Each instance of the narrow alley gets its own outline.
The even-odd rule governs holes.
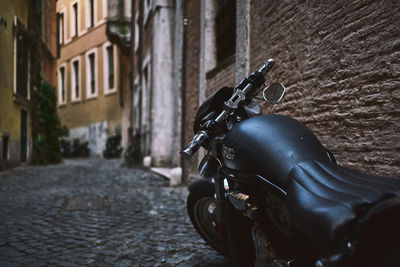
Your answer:
[[[43,167],[20,167],[0,173],[0,266],[227,266],[226,260],[204,244],[192,226],[187,215],[185,203],[188,188],[182,187],[172,188],[168,186],[168,181],[157,175],[144,170],[121,167],[122,160],[86,159],[68,160],[61,164]]]

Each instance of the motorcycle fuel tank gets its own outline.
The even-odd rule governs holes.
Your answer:
[[[222,150],[222,156],[225,166],[233,170],[247,172],[245,173],[259,174],[270,179],[278,185],[286,189],[286,181],[292,168],[297,164],[304,161],[312,159],[323,161],[328,161],[330,160],[326,150],[314,134],[302,123],[294,119],[281,115],[262,115],[242,121],[229,131],[224,139]]]

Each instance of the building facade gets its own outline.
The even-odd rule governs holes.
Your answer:
[[[173,168],[180,166],[180,159],[179,154],[181,135],[181,85],[182,29],[182,16],[181,9],[175,8],[175,4],[181,5],[181,1],[159,0],[150,0],[148,1],[135,1],[132,19],[133,27],[133,88],[133,114],[132,119],[133,129],[141,133],[141,145],[142,155],[151,159],[152,166]]]
[[[60,51],[60,56],[57,62],[57,92],[60,118],[62,124],[68,126],[70,134],[69,138],[89,142],[89,147],[92,156],[102,155],[107,137],[117,131],[122,134],[122,145],[125,146],[127,142],[127,129],[130,123],[129,119],[124,119],[124,90],[129,89],[129,67],[124,69],[124,56],[119,47],[111,42],[106,33],[108,15],[108,0],[57,0],[58,31]]]
[[[379,2],[337,1],[333,3],[314,3],[299,1],[224,0],[202,1],[154,1],[136,1],[134,25],[135,71],[133,105],[133,124],[142,131],[142,149],[146,155],[152,155],[152,165],[157,167],[160,154],[172,158],[178,156],[179,150],[192,139],[193,118],[198,107],[208,95],[223,85],[233,86],[246,75],[255,70],[269,58],[274,58],[277,64],[268,76],[268,82],[279,81],[286,86],[287,92],[281,103],[273,106],[262,103],[264,113],[276,113],[291,116],[305,123],[317,136],[326,147],[332,151],[341,165],[367,173],[396,177],[400,177],[399,136],[400,115],[399,111],[400,73],[398,58],[399,50],[399,21],[396,14],[400,11],[400,5],[393,2]],[[166,165],[183,167],[183,178],[188,182],[196,177],[196,166],[205,151],[201,151],[188,162],[179,158]],[[171,113],[175,124],[168,119]],[[163,124],[156,120],[162,118]]]
[[[0,130],[0,170],[18,165],[19,163],[30,162],[32,158],[33,147],[32,132],[35,98],[38,88],[39,80],[45,80],[50,84],[54,84],[55,78],[56,37],[55,8],[55,1],[28,1],[24,0],[8,1],[0,1]]]
[[[183,7],[184,17],[188,19],[184,37],[187,41],[186,74],[186,101],[185,124],[189,125],[185,139],[186,144],[192,137],[190,121],[197,106],[195,99],[202,101],[204,97],[223,85],[233,86],[243,77],[256,69],[269,58],[274,58],[277,63],[268,76],[268,82],[278,81],[286,85],[287,91],[281,103],[277,105],[262,104],[264,113],[276,113],[291,116],[305,123],[317,136],[325,146],[332,151],[340,165],[363,172],[400,178],[399,136],[400,124],[399,102],[400,86],[399,82],[400,74],[398,55],[400,51],[398,30],[400,23],[396,17],[400,7],[399,3],[379,2],[362,3],[355,1],[337,1],[333,4],[329,3],[313,3],[298,1],[226,1],[186,1]],[[230,29],[229,23],[234,24],[235,46],[233,56],[227,56],[225,60],[219,60],[220,36]],[[189,177],[198,159],[194,159],[192,164],[185,162],[184,173]],[[235,5],[234,18],[229,18],[232,11],[231,4]]]

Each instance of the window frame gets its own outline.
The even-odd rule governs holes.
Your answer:
[[[64,7],[60,9],[61,10],[57,12],[59,15],[60,18],[62,14],[62,25],[59,21],[59,27],[58,32],[59,30],[58,38],[59,38],[58,42],[60,46],[64,45],[67,43],[66,36],[66,10]],[[61,40],[61,36],[62,38],[62,42],[60,42]],[[62,33],[61,31],[62,28]]]
[[[81,100],[82,92],[82,81],[81,83],[82,78],[82,74],[81,68],[82,70],[81,63],[81,56],[76,56],[78,57],[73,58],[70,63],[71,68],[71,102],[78,102]],[[78,90],[79,94],[77,98],[76,94],[76,89],[75,91],[76,83],[75,69],[74,64],[76,62],[78,62],[78,74],[80,74],[78,77]]]
[[[58,88],[58,105],[61,106],[65,106],[67,103],[67,64],[65,63],[63,63],[59,65],[57,70],[58,82],[57,80]],[[64,101],[62,101],[62,86],[61,71],[62,67],[64,70],[64,78],[63,82],[64,90]]]
[[[72,2],[71,1],[70,8],[71,12],[70,27],[70,38],[73,39],[79,36],[80,34],[80,24],[79,5],[79,1],[77,0]],[[76,19],[75,16],[74,11],[74,7],[75,3],[77,6]],[[74,29],[76,31],[74,35],[73,33]]]
[[[104,95],[110,94],[116,92],[117,90],[117,49],[116,45],[108,41],[103,44],[103,86],[104,90],[103,91]],[[114,80],[114,84],[113,88],[109,88],[109,82],[108,78],[109,74],[108,55],[107,47],[111,47],[109,46],[113,47],[113,64]]]
[[[97,22],[96,18],[97,16],[97,2],[96,0],[86,0],[85,11],[85,25],[86,30],[92,29],[96,26],[98,25]],[[92,5],[93,13],[93,24],[91,25],[90,26],[91,20],[90,21],[91,15],[91,11],[89,7],[91,1],[93,1],[93,7]]]
[[[18,67],[18,40],[17,42],[18,35],[18,31],[25,31],[25,35],[27,34],[25,26],[19,19],[17,15],[14,18],[14,23],[13,25],[15,33],[13,37],[14,53],[13,76],[13,92],[15,97],[22,99],[30,100],[30,51],[29,46],[27,43],[26,52],[26,72],[27,70],[26,77],[26,97],[25,95],[21,95],[18,89],[18,81],[20,77],[18,77],[19,70]]]
[[[94,48],[89,50],[85,53],[86,77],[86,99],[90,99],[95,98],[98,96],[98,51],[97,47]],[[91,69],[89,56],[94,53],[94,73],[95,91],[92,95],[91,90],[91,84],[90,86],[91,80]]]
[[[102,0],[102,16],[103,20],[107,19],[108,17],[108,0]]]

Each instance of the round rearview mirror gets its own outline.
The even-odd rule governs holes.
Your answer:
[[[285,88],[282,84],[278,83],[273,83],[267,87],[263,90],[263,98],[268,102],[272,104],[274,104],[279,103],[279,102],[282,98],[284,94],[286,89]]]

